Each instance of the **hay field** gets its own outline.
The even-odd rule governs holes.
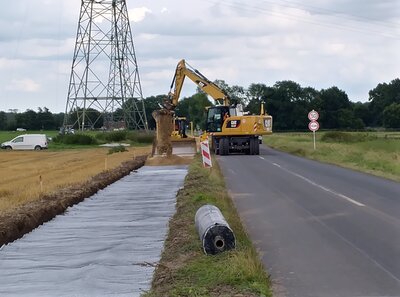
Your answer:
[[[108,148],[81,149],[58,151],[0,151],[0,212],[5,211],[30,201],[38,200],[44,194],[56,191],[60,188],[88,180],[91,177],[107,169],[112,169],[118,166],[123,162],[131,159],[137,156],[147,154],[151,152],[151,147],[145,147],[141,148],[129,148],[127,152],[116,153],[108,155]]]

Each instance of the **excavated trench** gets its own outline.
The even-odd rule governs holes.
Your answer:
[[[53,196],[43,199],[35,206],[27,205],[15,212],[16,218],[12,219],[10,214],[0,217],[3,242],[12,242],[0,248],[0,296],[137,296],[149,288],[154,268],[159,259],[167,230],[167,224],[175,209],[176,192],[182,187],[187,171],[187,165],[163,166],[144,166],[145,156],[121,167],[119,173],[110,174],[114,177],[105,177],[103,173],[95,177],[87,184],[70,188],[57,197]],[[18,240],[28,229],[35,229]],[[8,226],[3,218],[8,218],[10,222]],[[123,170],[127,176],[120,179]],[[81,201],[82,202],[69,208],[67,207]],[[108,186],[110,180],[117,181]],[[53,216],[64,212],[51,220]],[[13,232],[17,232],[18,236],[13,236]]]

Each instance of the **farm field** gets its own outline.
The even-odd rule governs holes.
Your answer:
[[[54,151],[0,151],[0,212],[9,210],[27,202],[37,200],[45,194],[50,193],[67,186],[88,180],[91,177],[107,169],[111,169],[115,168],[125,161],[130,160],[136,156],[147,154],[151,152],[151,146],[137,148],[131,147],[125,152],[120,153],[108,154],[109,149],[105,148],[94,148]]]
[[[264,143],[273,148],[308,158],[334,164],[398,181],[400,181],[400,132],[316,132],[316,150],[313,149],[313,137],[311,132],[306,133],[276,133],[270,136],[264,138]]]

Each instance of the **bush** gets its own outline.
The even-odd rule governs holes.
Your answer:
[[[96,139],[103,142],[115,142],[126,141],[128,140],[132,142],[139,143],[152,143],[154,138],[154,133],[147,133],[135,131],[115,131],[111,132],[107,132],[97,133],[96,135]]]
[[[127,137],[130,141],[138,143],[153,143],[154,137],[155,137],[154,133],[147,133],[131,131],[132,132],[128,133]]]
[[[125,146],[120,145],[115,147],[110,148],[108,154],[111,154],[119,152],[124,152],[128,150],[125,147]]]
[[[155,135],[153,134],[138,134],[137,138],[137,142],[140,143],[153,143],[153,142]]]
[[[105,136],[105,140],[108,142],[119,142],[125,140],[126,140],[127,136],[127,131],[114,131],[105,133],[104,132]]]
[[[99,132],[101,133],[97,133],[95,136],[96,139],[102,142],[105,142],[106,140],[106,134],[108,133],[104,132]]]
[[[52,140],[56,143],[68,144],[83,145],[92,145],[97,144],[97,143],[96,139],[89,135],[83,134],[66,134],[64,135],[59,135],[57,136]]]

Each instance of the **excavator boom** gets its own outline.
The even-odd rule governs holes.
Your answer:
[[[170,89],[167,99],[164,103],[164,109],[153,115],[157,123],[157,141],[159,141],[159,130],[165,130],[164,137],[171,134],[171,129],[165,126],[165,122],[172,122],[173,114],[178,102],[186,76],[191,80],[202,90],[214,99],[217,105],[209,108],[207,112],[206,133],[203,138],[208,136],[211,140],[211,146],[216,154],[226,155],[232,152],[239,152],[249,154],[259,154],[259,144],[262,140],[262,135],[267,135],[272,133],[272,117],[266,114],[262,105],[260,115],[247,115],[242,109],[242,105],[231,106],[229,96],[219,87],[208,79],[197,70],[191,67],[182,59],[177,65]],[[166,150],[172,152],[172,144]]]
[[[209,80],[202,74],[197,70],[191,67],[182,59],[177,65],[174,77],[172,81],[168,98],[171,106],[175,107],[177,105],[185,78],[186,76],[190,79],[202,90],[213,98],[219,105],[229,106],[230,102],[229,96],[221,89],[214,83]]]

